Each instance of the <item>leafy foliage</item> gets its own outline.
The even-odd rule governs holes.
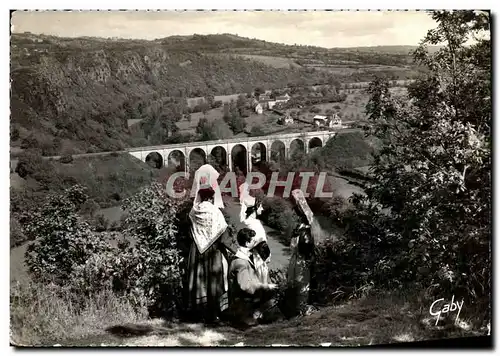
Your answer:
[[[427,75],[419,79],[409,88],[408,99],[402,100],[392,97],[385,82],[376,79],[368,88],[371,98],[367,106],[371,126],[366,133],[376,136],[382,143],[382,148],[375,156],[372,173],[375,182],[366,190],[367,198],[355,200],[358,211],[357,226],[351,226],[352,233],[364,236],[373,247],[372,252],[385,251],[373,268],[373,276],[379,275],[381,282],[399,286],[413,281],[432,292],[447,290],[470,299],[469,305],[489,297],[490,276],[491,204],[491,58],[489,38],[480,38],[471,46],[464,45],[468,39],[489,30],[489,18],[487,14],[470,11],[435,11],[432,16],[439,26],[428,33],[419,49],[415,51],[415,60],[428,68]],[[426,50],[427,46],[445,42],[444,47],[432,55]]]
[[[339,171],[347,168],[351,168],[370,165],[372,158],[372,154],[374,151],[367,142],[366,138],[363,137],[362,133],[356,132],[339,134],[327,141],[324,146],[313,152],[310,160],[321,170],[326,170],[330,171],[335,170]]]
[[[41,155],[37,152],[33,150],[29,150],[22,153],[19,157],[19,161],[16,167],[15,172],[19,174],[20,177],[25,178],[29,175],[34,176],[40,176],[43,172],[49,170],[44,163]]]
[[[246,124],[245,120],[242,116],[242,106],[245,104],[242,101],[243,96],[239,95],[238,102],[232,102],[228,104],[224,104],[223,111],[224,109],[223,119],[228,125],[234,134],[238,134],[244,131]]]
[[[196,132],[199,136],[199,140],[202,141],[225,139],[231,138],[234,135],[227,123],[221,119],[218,119],[210,122],[207,118],[203,118],[199,120]]]
[[[282,241],[286,246],[290,245],[293,230],[298,222],[298,218],[293,210],[289,201],[279,197],[265,198],[262,205],[264,209],[261,218],[267,226],[271,227],[281,232]]]
[[[64,164],[72,163],[73,161],[73,156],[71,155],[64,155],[60,158],[60,162]]]
[[[75,186],[66,190],[63,194],[50,196],[42,207],[36,211],[22,216],[20,220],[24,227],[25,234],[34,242],[29,245],[26,252],[26,262],[29,271],[37,281],[49,281],[58,284],[66,284],[75,266],[82,265],[94,254],[107,249],[108,245],[102,240],[98,234],[93,233],[88,223],[83,220],[75,213],[87,198],[85,190],[80,186]]]
[[[123,209],[127,211],[125,222],[126,232],[134,237],[135,243],[134,249],[137,253],[138,264],[136,266],[136,272],[139,276],[137,284],[156,308],[163,311],[174,310],[181,305],[182,276],[181,271],[182,258],[178,245],[179,231],[177,227],[178,220],[177,213],[181,203],[169,197],[163,185],[157,183],[153,184],[127,200],[123,205]]]
[[[265,135],[265,131],[263,130],[261,126],[256,125],[255,127],[254,125],[250,131],[250,136],[253,137],[263,136]]]
[[[31,239],[36,239],[28,248],[26,254],[26,264],[35,281],[44,283],[51,282],[74,291],[77,304],[83,301],[81,297],[90,295],[105,289],[113,290],[118,295],[125,295],[132,302],[147,299],[150,312],[173,315],[182,307],[181,292],[181,276],[186,248],[181,229],[186,229],[179,224],[186,223],[177,218],[177,212],[185,211],[185,202],[171,199],[161,184],[154,183],[126,201],[123,207],[127,212],[124,222],[126,240],[118,242],[118,247],[112,248],[109,242],[109,233],[96,233],[77,213],[85,202],[87,198],[85,190],[78,186],[67,189],[64,194],[49,196],[45,204],[37,211],[22,217],[21,222],[25,227],[25,233]]]

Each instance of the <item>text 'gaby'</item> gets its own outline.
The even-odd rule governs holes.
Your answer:
[[[434,301],[431,305],[429,311],[432,316],[437,316],[436,322],[436,326],[440,320],[441,314],[446,314],[454,311],[458,311],[456,317],[455,322],[457,321],[463,305],[464,301],[463,298],[461,302],[454,302],[454,296],[452,296],[451,303],[447,304],[444,304],[440,309],[437,305],[442,301],[444,301],[444,297]]]

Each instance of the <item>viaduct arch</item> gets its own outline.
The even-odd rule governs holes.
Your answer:
[[[126,151],[133,156],[145,162],[155,153],[161,157],[161,166],[175,165],[182,168],[188,174],[198,168],[200,164],[206,163],[209,156],[213,156],[220,165],[225,166],[231,171],[240,170],[245,174],[251,171],[253,166],[260,161],[279,161],[283,159],[289,159],[292,152],[303,150],[306,154],[312,149],[323,146],[328,140],[336,135],[337,131],[316,131],[318,132],[295,133],[276,136],[266,136],[230,139],[155,146],[130,148]]]

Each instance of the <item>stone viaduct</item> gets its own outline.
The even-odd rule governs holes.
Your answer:
[[[314,148],[323,146],[330,138],[336,135],[337,131],[317,131],[313,132],[294,133],[272,136],[246,137],[221,140],[196,142],[132,148],[126,149],[129,154],[145,162],[149,160],[156,152],[161,158],[161,166],[165,166],[171,163],[184,165],[185,172],[189,175],[193,152],[195,152],[203,157],[205,163],[209,155],[213,155],[218,160],[222,159],[222,164],[228,164],[230,171],[236,170],[237,165],[245,174],[251,171],[253,162],[277,160],[281,158],[289,158],[292,146],[293,145],[307,153]],[[238,166],[237,157],[242,158],[246,161]]]

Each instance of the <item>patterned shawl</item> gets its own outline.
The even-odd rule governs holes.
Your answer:
[[[191,231],[193,238],[200,253],[203,254],[224,232],[228,226],[221,210],[211,203],[206,201],[194,205],[189,214],[189,217],[191,221]]]
[[[314,215],[309,206],[307,202],[303,192],[299,189],[295,189],[297,190],[293,190],[291,194],[295,201],[298,207],[306,217],[307,220],[310,226],[312,224],[314,219]]]
[[[313,213],[309,206],[303,193],[300,189],[295,189],[297,190],[292,191],[292,195],[300,211],[304,214],[311,229],[311,233],[314,243],[317,244],[323,241],[328,238],[327,232],[323,229],[319,223],[319,221],[315,218]]]

